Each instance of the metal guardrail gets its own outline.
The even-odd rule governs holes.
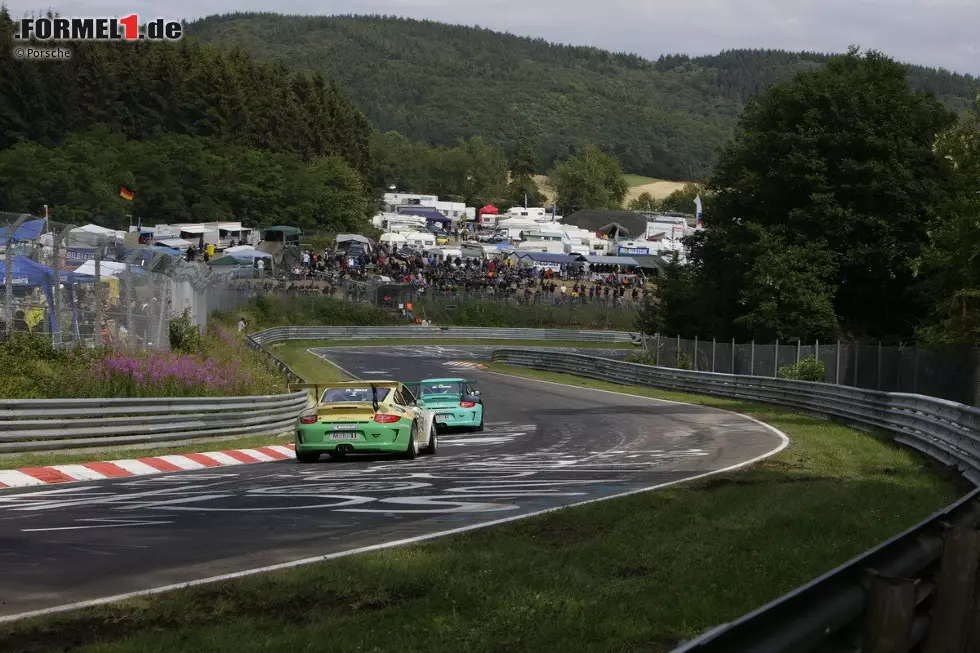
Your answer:
[[[558,340],[588,342],[621,343],[632,342],[634,337],[628,332],[521,328],[503,328],[405,325],[407,326],[377,327],[351,326],[277,327],[252,334],[250,339],[261,345],[290,340],[359,340],[382,339],[463,339],[486,340]]]
[[[32,400],[0,400],[0,453],[10,453],[181,441],[225,436],[279,434],[291,430],[299,413],[307,406],[308,392],[297,392],[292,394],[230,397],[50,399]]]
[[[975,527],[980,523],[980,488],[920,524],[817,579],[731,623],[720,626],[675,649],[675,653],[760,653],[853,652],[862,650],[862,618],[866,618],[869,589],[878,577],[914,580],[915,605],[909,640],[914,645],[931,636],[946,637],[945,633],[930,633],[931,610],[945,591],[934,582],[943,555],[945,530],[951,525]],[[571,353],[499,349],[491,355],[494,361],[541,370],[566,373],[628,385],[639,385],[786,406],[799,411],[838,419],[864,428],[887,431],[895,441],[959,470],[972,484],[980,486],[980,409],[926,396],[883,392],[828,384],[773,378],[744,376],[663,368]]]

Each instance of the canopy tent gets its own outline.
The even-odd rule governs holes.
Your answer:
[[[231,255],[225,255],[212,260],[209,264],[212,266],[243,266],[247,267],[251,265],[250,261],[236,258]]]
[[[598,265],[619,265],[625,267],[638,267],[639,265],[638,261],[632,257],[622,256],[588,256],[584,258],[588,263]]]
[[[483,216],[481,215],[488,214],[495,215],[499,214],[499,209],[491,204],[489,204],[479,209],[478,215]]]
[[[190,248],[193,244],[192,242],[181,238],[164,238],[159,240],[154,244],[158,245],[162,245],[169,248],[177,250],[185,250]]]
[[[254,251],[256,249],[250,245],[240,245],[238,246],[226,248],[223,252],[225,254],[230,254],[238,252]]]
[[[34,241],[38,239],[45,226],[45,219],[26,220],[22,225],[18,227],[10,234],[11,238],[11,242],[19,242]],[[5,244],[7,241],[9,227],[4,227],[0,229],[0,244]]]
[[[248,250],[246,251],[240,251],[231,253],[227,253],[221,258],[231,257],[251,263],[251,262],[259,258],[269,259],[273,258],[271,254],[255,250]]]
[[[433,208],[424,207],[422,208],[410,208],[400,209],[398,214],[405,215],[410,215],[424,217],[427,222],[435,222],[443,224],[451,223],[451,219],[441,214],[437,209]]]
[[[0,262],[0,286],[5,286],[8,260],[11,266],[11,286],[42,288],[48,307],[54,306],[53,296],[54,270],[23,256],[15,255]],[[74,282],[91,282],[93,278],[77,273],[59,271],[59,281],[71,283],[72,295],[72,325],[74,336],[78,337],[78,321],[76,308],[74,300]],[[50,328],[53,334],[60,328],[54,312],[49,310],[48,315]]]
[[[170,256],[184,257],[185,253],[177,249],[170,247],[158,244],[154,244],[152,251]]]
[[[99,267],[99,278],[116,279],[125,273],[127,265],[124,263],[113,261],[101,261]],[[75,274],[88,276],[94,279],[95,275],[95,261],[90,259],[74,270]],[[134,276],[147,274],[146,270],[139,266],[134,265],[130,267],[130,271]]]
[[[202,225],[178,225],[179,232],[182,234],[187,234],[202,235],[210,231],[216,231],[216,229],[210,229]]]
[[[335,242],[338,244],[345,242],[359,242],[370,246],[373,242],[368,238],[364,236],[356,234],[338,234]]]

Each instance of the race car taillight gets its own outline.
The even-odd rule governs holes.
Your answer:
[[[378,423],[393,423],[398,421],[402,418],[396,415],[379,414],[374,416],[374,421]]]
[[[300,422],[303,424],[313,424],[317,423],[318,419],[317,415],[305,415],[301,417]]]
[[[459,405],[462,408],[472,408],[476,406],[476,403],[471,401],[461,401]]]

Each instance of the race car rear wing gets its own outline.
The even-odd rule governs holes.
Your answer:
[[[354,386],[369,386],[372,390],[372,403],[375,411],[380,406],[377,397],[377,390],[379,387],[390,388],[397,388],[399,383],[396,381],[372,381],[350,380],[352,381],[340,382],[306,383],[292,383],[288,384],[289,391],[293,392],[301,390],[314,390],[314,397],[318,402],[322,395],[321,390],[327,390],[333,388],[348,388]]]

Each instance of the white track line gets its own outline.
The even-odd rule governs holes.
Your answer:
[[[780,438],[780,444],[772,450],[755,458],[720,469],[673,481],[662,483],[609,496],[591,499],[528,513],[417,536],[269,566],[254,568],[207,578],[79,602],[17,614],[0,617],[0,623],[114,603],[138,597],[152,595],[190,587],[307,565],[348,556],[391,548],[491,527],[583,505],[636,495],[733,471],[757,463],[782,451],[789,446],[790,440],[783,432],[755,418],[723,409],[698,406],[704,409],[736,414],[766,428]],[[627,393],[588,388],[592,391],[625,396],[658,402],[685,405],[695,405],[681,402],[644,397]],[[547,383],[559,386],[582,389],[578,386],[534,379],[534,383]],[[494,372],[485,372],[512,378],[516,377]]]

